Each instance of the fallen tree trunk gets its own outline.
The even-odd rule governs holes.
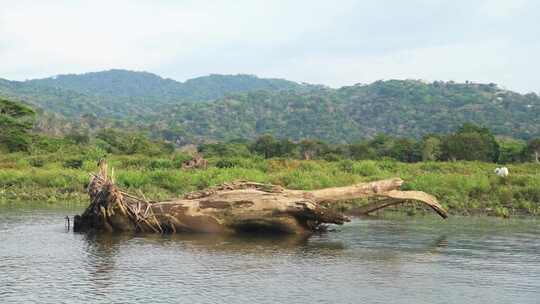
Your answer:
[[[178,200],[159,202],[148,201],[143,195],[135,196],[119,189],[107,173],[107,165],[103,162],[97,175],[92,175],[88,190],[91,202],[83,214],[75,217],[74,226],[75,231],[97,230],[102,231],[128,231],[166,233],[191,232],[222,233],[231,233],[245,231],[263,231],[293,233],[308,233],[322,229],[328,224],[342,224],[349,220],[346,216],[331,209],[327,205],[337,202],[368,197],[370,203],[365,207],[367,213],[386,207],[404,203],[408,201],[416,201],[428,205],[444,218],[448,215],[434,197],[423,192],[398,190],[404,181],[397,178],[347,186],[310,191],[290,190],[278,186],[243,181],[223,184],[216,187],[187,194]]]

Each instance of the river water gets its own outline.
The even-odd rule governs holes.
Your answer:
[[[540,221],[532,219],[512,219],[453,217],[445,221],[435,217],[408,217],[359,219],[328,232],[308,238],[256,236],[229,237],[206,235],[147,236],[127,235],[86,235],[66,231],[64,216],[81,212],[81,207],[41,208],[27,206],[0,206],[0,303],[302,303],[540,303]]]

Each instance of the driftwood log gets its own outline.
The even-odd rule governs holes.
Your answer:
[[[143,195],[135,196],[119,189],[108,175],[107,164],[102,162],[98,174],[92,176],[87,190],[92,201],[82,215],[75,217],[74,231],[122,231],[168,233],[191,232],[218,233],[231,233],[247,231],[276,232],[304,234],[324,229],[327,224],[342,224],[350,219],[328,207],[332,203],[362,198],[367,198],[371,202],[362,208],[366,214],[383,208],[411,201],[421,202],[430,207],[442,217],[446,218],[447,214],[434,197],[426,193],[417,191],[399,191],[403,180],[396,178],[349,186],[307,191],[285,189],[279,186],[248,182],[238,182],[228,183],[201,191],[189,193],[177,200],[158,202],[148,201]]]

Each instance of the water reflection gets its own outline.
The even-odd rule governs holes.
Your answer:
[[[356,220],[332,231],[307,238],[296,236],[275,236],[186,234],[170,235],[106,234],[87,234],[65,233],[63,216],[67,212],[18,212],[0,213],[0,303],[115,303],[138,302],[161,303],[181,302],[208,303],[282,303],[330,302],[347,303],[372,302],[389,303],[466,303],[473,299],[494,303],[535,303],[535,295],[540,289],[540,224],[535,221],[462,218],[456,218],[443,222],[427,218],[381,219]]]
[[[254,235],[196,234],[168,234],[164,235],[154,234],[107,233],[103,234],[82,234],[87,245],[86,250],[89,260],[99,265],[105,261],[114,260],[114,256],[124,247],[138,246],[143,247],[149,246],[167,248],[172,248],[176,250],[190,252],[197,252],[209,254],[228,254],[253,255],[268,256],[279,252],[285,254],[335,254],[344,249],[345,245],[342,241],[324,240],[324,235],[316,235],[317,242],[309,241],[314,236],[284,235],[264,235],[260,236]]]
[[[130,235],[120,234],[84,234],[82,236],[86,245],[84,251],[86,254],[84,269],[88,271],[88,279],[94,288],[93,289],[96,293],[97,296],[104,296],[107,289],[112,283],[114,274],[116,270],[115,264],[119,249],[122,244],[122,242],[130,239]]]
[[[184,259],[178,265],[190,268],[194,265],[183,265],[187,260],[204,266],[206,270],[227,269],[225,265],[219,265],[219,261],[227,260],[231,267],[239,261],[246,263],[235,269],[249,269],[250,261],[261,267],[268,267],[273,259],[287,259],[295,268],[313,261],[325,265],[348,262],[363,264],[364,270],[375,274],[382,272],[398,275],[402,272],[403,264],[411,263],[404,256],[404,252],[399,250],[389,250],[373,249],[379,240],[368,238],[363,248],[347,245],[345,240],[351,237],[344,233],[345,239],[335,238],[343,232],[336,231],[309,236],[285,235],[276,236],[195,234],[158,235],[154,234],[84,234],[86,258],[85,263],[89,273],[90,280],[98,290],[104,290],[114,281],[114,273],[119,270],[116,264],[120,256],[124,259],[123,264],[127,264],[134,273],[141,265],[136,263],[144,260],[159,263],[168,263],[170,257]],[[449,246],[446,235],[434,236],[429,239],[423,240],[414,249],[415,260],[431,261]],[[399,229],[402,233],[393,235],[399,239],[407,235],[406,229]],[[387,232],[393,233],[394,228],[390,228]],[[207,269],[212,266],[216,269]],[[161,256],[161,260],[155,256]],[[151,263],[147,266],[152,267]]]

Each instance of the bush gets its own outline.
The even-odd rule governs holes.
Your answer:
[[[376,163],[380,164],[379,165],[379,168],[386,171],[394,171],[396,170],[398,166],[398,162],[396,160],[389,158],[384,158]]]
[[[174,167],[174,163],[171,160],[167,159],[153,159],[155,160],[151,160],[149,164],[149,168],[152,170],[163,169],[169,169]]]
[[[322,172],[324,169],[318,163],[311,161],[309,162],[302,162],[300,165],[298,169],[303,171],[312,172],[318,172],[316,171]]]
[[[219,168],[232,168],[236,166],[237,165],[233,160],[229,159],[221,159],[216,162],[216,167]]]
[[[352,171],[353,174],[355,174],[363,176],[372,176],[376,175],[380,173],[380,171],[375,161],[360,161],[362,162],[357,162],[353,164]]]
[[[331,162],[338,161],[342,159],[343,158],[339,155],[335,153],[329,153],[324,155],[324,160]]]
[[[85,149],[83,153],[85,160],[96,161],[96,162],[100,160],[106,158],[107,154],[106,150],[101,148],[98,146],[92,146],[86,149]]]
[[[494,214],[497,216],[507,218],[509,217],[509,210],[507,208],[500,206],[498,206],[494,208]]]
[[[45,162],[43,158],[35,157],[29,159],[29,164],[33,167],[39,168],[44,166]]]
[[[342,160],[338,165],[339,169],[344,172],[351,173],[353,172],[353,168],[354,162],[350,160]]]
[[[63,167],[66,168],[79,169],[83,167],[84,162],[82,159],[74,158],[73,159],[69,159],[65,161],[64,160]]]
[[[4,134],[0,134],[0,146],[3,146],[9,152],[28,151],[30,147],[30,141],[27,134],[21,132],[17,132],[13,131],[9,132],[2,130]],[[0,126],[1,128],[1,123]]]
[[[181,167],[183,163],[184,162],[192,159],[192,156],[186,153],[177,153],[173,156],[172,161],[175,168],[181,168]]]
[[[117,181],[118,185],[122,187],[135,188],[141,188],[141,187],[150,183],[150,177],[149,175],[139,171],[122,171],[118,174]]]
[[[540,188],[532,186],[526,186],[528,187],[521,188],[518,193],[518,197],[523,200],[531,202],[540,203]]]

